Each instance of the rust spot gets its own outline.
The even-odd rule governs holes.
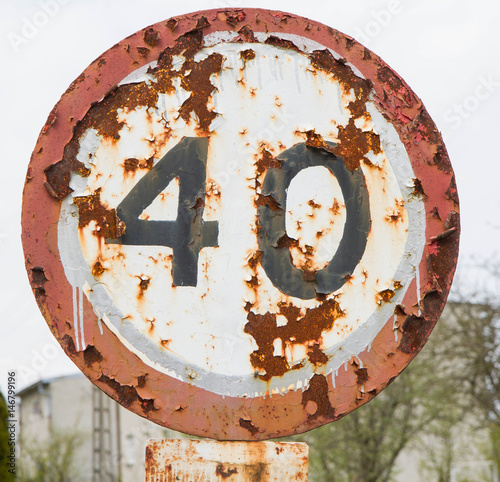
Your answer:
[[[257,266],[260,262],[262,257],[262,252],[260,251],[256,251],[251,257],[248,262],[248,264],[251,269],[255,270]]]
[[[160,343],[163,348],[164,346],[164,348],[168,347],[168,346],[171,341],[170,339],[161,339]]]
[[[84,177],[90,176],[90,169],[87,169],[84,164],[75,159],[64,159],[52,165],[45,169],[46,182],[45,186],[51,196],[57,199],[63,199],[73,191],[69,186],[71,177],[71,173],[75,172]]]
[[[308,347],[307,355],[310,362],[316,366],[319,365],[325,365],[328,361],[328,357],[320,348],[319,342]]]
[[[397,316],[406,316],[407,314],[403,305],[399,304],[395,306],[394,313]]]
[[[140,388],[144,387],[146,382],[146,378],[147,374],[145,374],[138,377],[137,378],[137,387]]]
[[[174,18],[172,18],[168,20],[166,24],[167,28],[168,28],[173,32],[176,28],[178,24],[178,20]]]
[[[388,289],[378,292],[379,297],[380,295],[381,300],[385,302],[388,302],[395,296],[395,292],[394,291],[390,289]]]
[[[100,363],[103,359],[103,357],[99,351],[92,345],[88,345],[85,349],[83,353],[84,355],[84,360],[87,367],[91,366],[95,363]]]
[[[332,205],[329,209],[332,213],[333,215],[337,215],[340,214],[341,205],[340,204],[336,198],[335,198]]]
[[[424,140],[433,145],[438,146],[438,150],[440,157],[444,154],[446,158],[445,165],[442,166],[446,172],[450,173],[450,167],[446,152],[442,142],[441,136],[426,109],[422,106],[415,120],[417,131],[416,141],[417,143]],[[438,164],[442,164],[443,159],[440,159]]]
[[[206,28],[210,26],[211,25],[210,23],[205,16],[201,16],[197,21],[197,23],[193,30],[201,30]]]
[[[146,47],[136,47],[136,48],[138,52],[142,57],[146,57],[149,55],[150,51],[150,49]]]
[[[254,435],[259,431],[257,427],[254,426],[250,420],[247,420],[240,417],[239,422],[240,427],[241,427],[249,431],[250,431],[251,434]]]
[[[277,24],[280,23],[287,23],[289,18],[292,18],[290,14],[285,13],[281,12],[271,12],[273,18],[275,23]]]
[[[314,129],[306,131],[306,144],[307,146],[325,150],[325,151],[329,152],[333,152],[333,148],[325,142],[321,135],[316,133]]]
[[[314,200],[310,200],[306,203],[314,209],[322,208],[321,207],[321,205],[314,202]]]
[[[262,148],[261,152],[261,156],[256,163],[257,172],[257,176],[262,175],[267,169],[272,168],[281,168],[282,164],[282,161],[274,157],[269,151],[264,148]]]
[[[63,336],[61,341],[61,345],[64,350],[66,354],[72,358],[77,355],[76,349],[73,338],[67,334]]]
[[[246,61],[254,59],[256,56],[255,51],[251,49],[247,49],[245,50],[240,52],[240,58],[246,62]]]
[[[100,382],[108,385],[116,396],[119,403],[125,407],[128,407],[135,403],[139,403],[144,411],[145,412],[149,412],[154,409],[154,399],[144,399],[139,396],[135,387],[127,385],[122,385],[115,380],[103,374],[102,374],[98,380]]]
[[[335,411],[331,404],[328,395],[328,383],[326,378],[324,375],[316,374],[310,380],[308,389],[303,392],[302,397],[302,404],[305,408],[309,402],[314,402],[316,405],[316,412],[308,414],[308,419],[313,420],[321,416],[326,418],[333,419],[335,416]]]
[[[299,244],[298,240],[295,239],[290,237],[285,233],[282,237],[280,237],[276,245],[278,249],[282,249],[286,248],[289,249],[293,247],[298,248],[299,248]]]
[[[246,25],[245,25],[238,31],[239,37],[239,41],[247,43],[252,43],[257,41],[255,37],[254,33],[250,26]]]
[[[402,327],[403,335],[398,348],[402,353],[412,354],[416,353],[421,347],[429,335],[435,323],[422,317],[412,315],[408,315],[405,320]]]
[[[381,153],[380,137],[372,131],[366,132],[355,126],[353,117],[351,117],[346,127],[339,126],[338,131],[339,145],[334,148],[333,152],[344,160],[346,167],[352,171],[359,167],[361,160],[366,160],[365,155],[372,150],[375,155]]]
[[[447,174],[451,173],[451,166],[447,152],[445,147],[442,143],[438,143],[438,147],[436,152],[433,158],[433,164],[437,166],[439,170]],[[428,120],[431,122],[433,121],[430,118],[427,113]],[[438,131],[437,134],[440,141],[441,139]]]
[[[460,227],[459,214],[455,211],[451,211],[443,226],[445,230],[436,236],[431,240],[434,249],[428,259],[428,269],[433,275],[436,284],[441,280],[447,279],[446,273],[453,272],[456,262],[456,254],[458,250]],[[442,287],[438,285],[440,291],[444,288],[449,289],[449,287]],[[439,256],[435,255],[440,251]]]
[[[414,185],[414,189],[412,193],[412,194],[421,196],[427,198],[423,189],[422,182],[418,178],[414,178],[413,181]]]
[[[441,220],[441,218],[439,214],[439,210],[437,206],[436,206],[430,211],[430,215],[434,218],[440,220]]]
[[[395,96],[404,102],[407,107],[412,106],[415,100],[410,90],[406,86],[402,79],[395,74],[389,67],[385,66],[378,69],[377,76],[380,81],[385,84],[387,92],[391,95]]]
[[[144,32],[144,37],[143,37],[145,44],[149,45],[150,47],[154,47],[158,44],[160,37],[160,32],[151,27],[148,27]]]
[[[259,348],[250,355],[252,366],[257,370],[266,372],[258,375],[260,379],[267,381],[274,376],[280,376],[290,370],[300,368],[301,364],[290,366],[284,356],[274,356],[274,343],[275,339],[281,339],[283,346],[298,344],[304,344],[311,345],[319,340],[323,332],[332,328],[336,319],[344,315],[336,299],[326,300],[318,307],[308,309],[303,317],[300,316],[300,308],[291,304],[279,303],[279,313],[287,319],[287,323],[281,326],[277,325],[276,313],[255,314],[251,310],[247,316],[248,322],[243,330],[254,338]]]
[[[44,270],[42,267],[33,267],[31,270],[31,283],[37,285],[41,286],[45,284],[48,280],[45,275]]]
[[[129,159],[125,159],[123,163],[124,169],[126,173],[130,172],[134,172],[138,169],[139,165],[140,164],[138,159],[134,158],[127,158]]]
[[[287,40],[271,35],[266,39],[265,43],[271,45],[275,47],[279,47],[296,51],[297,52],[301,52],[299,48],[291,41]]]
[[[155,466],[156,460],[155,453],[152,448],[148,445],[146,446],[145,457],[145,466],[147,467],[151,467]]]
[[[365,157],[368,152],[372,151],[375,155],[381,152],[380,141],[380,137],[371,131],[367,132],[363,131],[355,126],[353,117],[351,117],[347,126],[339,126],[338,130],[339,132],[338,137],[340,142],[335,146],[330,145],[325,142],[321,135],[312,130],[306,131],[306,145],[313,148],[321,149],[334,154],[342,158],[347,168],[352,171],[356,169],[360,166],[361,160],[367,163],[371,162]]]
[[[190,97],[184,102],[179,110],[179,115],[188,123],[191,116],[191,112],[194,112],[197,116],[200,129],[208,132],[210,124],[217,114],[207,108],[208,100],[214,89],[214,87],[210,80],[210,76],[215,73],[219,72],[222,66],[223,58],[222,54],[213,54],[198,63],[193,61],[188,61],[188,66],[185,62],[185,69],[190,71],[189,75],[182,77],[181,85],[184,89],[191,92]]]
[[[202,198],[197,198],[194,205],[190,208],[195,210],[200,208],[204,206],[205,203],[204,202]]]
[[[227,23],[234,28],[239,23],[243,21],[246,17],[246,13],[241,10],[226,10],[219,13],[219,18]]]
[[[368,376],[368,372],[367,368],[360,368],[354,371],[357,378],[357,384],[359,385],[363,385],[367,382],[369,378]]]
[[[139,287],[141,291],[142,292],[148,289],[151,279],[147,278],[141,278],[140,280]]]
[[[251,288],[257,287],[259,284],[259,282],[257,276],[252,276],[250,280],[246,281],[245,281],[248,287]]]
[[[85,80],[85,73],[82,73],[72,82],[68,89],[68,92],[70,92],[74,90],[77,86]]]
[[[33,289],[33,292],[38,304],[44,304],[45,301],[47,296],[46,295],[46,291],[44,288],[40,287],[37,287]]]
[[[225,468],[223,464],[219,463],[216,468],[216,475],[221,477],[223,479],[229,478],[233,475],[238,473],[238,469],[230,467],[226,468]]]
[[[254,202],[255,206],[257,207],[267,205],[271,210],[275,211],[282,210],[282,209],[279,204],[272,195],[267,195],[257,194],[257,198]]]
[[[104,273],[105,269],[102,264],[100,260],[97,260],[94,264],[92,270],[92,274],[94,277],[98,277]]]
[[[371,89],[371,84],[368,80],[358,77],[346,63],[345,59],[336,59],[328,49],[316,50],[309,55],[312,65],[317,68],[324,70],[332,74],[336,80],[340,82],[346,92],[348,92],[353,88],[356,100],[366,102],[369,93]],[[366,112],[363,107],[357,114],[351,110],[352,114],[358,117]],[[349,107],[355,111],[359,107],[354,105]]]
[[[458,194],[455,177],[453,174],[449,186],[445,194],[451,200],[457,205],[459,204]]]
[[[124,223],[120,221],[116,214],[116,209],[107,209],[101,203],[99,189],[96,193],[88,196],[75,197],[73,201],[78,206],[79,212],[79,228],[83,228],[93,221],[96,223],[96,229],[93,234],[101,237],[116,238],[120,236],[124,233]]]

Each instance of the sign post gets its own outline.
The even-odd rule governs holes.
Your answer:
[[[352,38],[319,23],[286,13],[256,9],[219,9],[177,17],[142,30],[109,49],[79,76],[54,108],[41,133],[30,164],[24,192],[23,237],[27,269],[40,309],[60,345],[92,382],[125,407],[154,422],[190,434],[224,440],[264,440],[303,432],[338,419],[371,399],[396,377],[424,345],[444,306],[457,262],[459,229],[458,199],[453,172],[441,136],[418,97],[387,64]]]

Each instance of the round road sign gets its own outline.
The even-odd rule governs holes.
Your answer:
[[[391,68],[353,39],[319,23],[280,12],[242,9],[205,11],[170,19],[134,34],[104,53],[75,80],[51,113],[41,133],[29,167],[24,193],[23,238],[27,268],[37,301],[50,328],[66,352],[90,380],[125,407],[157,423],[192,434],[222,439],[262,439],[299,433],[339,418],[372,398],[398,375],[425,343],[445,303],[457,258],[459,229],[458,201],[453,173],[440,135],[420,100]]]

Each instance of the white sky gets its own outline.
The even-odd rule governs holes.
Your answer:
[[[66,357],[50,333],[37,307],[27,279],[20,239],[20,221],[22,192],[27,165],[38,135],[50,111],[73,80],[96,58],[123,38],[153,23],[196,10],[226,7],[256,7],[287,11],[319,21],[356,38],[380,56],[404,78],[424,103],[444,137],[457,178],[462,214],[462,228],[460,269],[470,265],[473,258],[490,259],[498,255],[500,192],[496,175],[500,172],[498,151],[500,92],[500,2],[495,0],[324,0],[294,1],[189,0],[182,2],[156,0],[2,0],[0,7],[0,51],[3,65],[1,79],[0,100],[4,113],[1,119],[1,138],[4,151],[3,174],[0,178],[0,253],[3,276],[0,281],[0,388],[5,389],[8,370],[18,370],[18,388],[25,386],[40,378],[76,371],[74,365]]]

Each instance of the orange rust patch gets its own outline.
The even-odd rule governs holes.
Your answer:
[[[96,225],[96,229],[93,234],[100,237],[116,238],[123,235],[125,227],[123,222],[117,217],[115,209],[108,209],[100,202],[100,193],[98,189],[93,195],[78,197],[74,197],[73,202],[78,206],[79,212],[79,228],[85,228],[90,222],[95,221]]]
[[[195,113],[198,119],[200,129],[208,132],[210,124],[217,114],[209,109],[207,105],[210,96],[214,90],[214,87],[210,80],[211,75],[220,71],[222,66],[223,58],[222,54],[213,54],[200,62],[188,61],[184,64],[183,71],[190,70],[190,73],[182,78],[181,84],[184,89],[191,92],[190,97],[184,102],[179,111],[180,116],[188,123],[191,116],[191,111]]]
[[[265,40],[265,43],[273,46],[287,49],[296,51],[297,52],[301,52],[300,50],[292,41],[283,39],[272,35]]]
[[[282,209],[278,203],[272,195],[268,195],[266,196],[259,194],[257,194],[257,198],[254,202],[255,206],[257,207],[267,205],[271,210],[276,211],[280,210]]]
[[[140,280],[139,287],[141,291],[142,292],[147,290],[149,286],[151,280],[148,278],[141,278]]]
[[[311,346],[308,347],[307,355],[310,362],[315,365],[323,365],[327,363],[328,361],[328,357],[320,348],[320,347],[319,343],[316,343]]]
[[[232,27],[234,27],[239,23],[243,21],[246,17],[246,13],[242,10],[225,10],[218,13],[218,18],[223,21],[224,21]]]
[[[335,418],[335,411],[328,396],[329,389],[327,380],[324,375],[316,374],[310,380],[308,389],[303,392],[302,397],[302,404],[304,408],[308,407],[308,419],[315,419],[321,416],[331,419]],[[315,403],[315,411],[311,410]]]
[[[257,176],[262,175],[267,169],[272,168],[280,168],[282,164],[282,161],[274,157],[269,151],[262,147],[261,154],[261,158],[257,161],[256,165],[257,171]]]
[[[139,160],[135,158],[129,158],[124,160],[123,164],[125,172],[134,172],[138,169],[139,165]]]
[[[73,191],[69,186],[72,172],[74,172],[84,177],[88,177],[91,171],[81,162],[75,158],[66,158],[52,165],[44,170],[46,178],[45,186],[51,196],[57,199],[63,199]]]
[[[100,260],[97,260],[94,265],[92,269],[92,275],[96,277],[100,276],[105,270]]]
[[[255,37],[254,33],[252,29],[249,25],[244,25],[238,32],[239,35],[238,42],[253,43],[257,41]]]
[[[333,152],[343,159],[347,168],[352,171],[359,167],[361,160],[365,159],[366,154],[371,151],[375,154],[381,154],[380,137],[372,131],[365,132],[355,126],[353,117],[351,117],[346,127],[339,126],[339,145],[333,148]]]
[[[344,314],[336,300],[332,299],[324,301],[319,307],[308,309],[303,317],[300,316],[300,308],[291,304],[279,303],[279,313],[287,319],[286,325],[277,326],[276,313],[255,314],[251,310],[247,316],[248,322],[243,330],[254,338],[259,348],[250,355],[251,364],[256,370],[266,372],[257,376],[266,381],[275,376],[281,376],[288,371],[300,368],[301,364],[290,366],[284,356],[274,356],[274,343],[275,339],[281,339],[283,346],[298,344],[312,345],[320,339],[324,331],[331,330],[336,320]]]
[[[350,102],[348,106],[351,116],[347,126],[339,126],[339,144],[331,149],[321,138],[309,139],[310,146],[325,149],[341,157],[349,170],[354,170],[359,167],[361,161],[371,162],[365,157],[371,150],[376,154],[381,153],[380,137],[372,131],[366,132],[356,127],[354,120],[360,117],[370,118],[369,114],[366,110],[366,104],[371,88],[371,84],[368,80],[358,77],[344,61],[336,59],[328,50],[316,50],[309,57],[314,67],[331,73],[336,80],[340,83],[346,93],[353,91],[355,100]]]
[[[387,289],[379,292],[378,293],[378,294],[383,301],[386,302],[390,301],[395,295],[395,293],[393,290]]]
[[[240,52],[240,58],[246,62],[246,61],[254,59],[256,56],[255,51],[251,49],[247,49]]]

